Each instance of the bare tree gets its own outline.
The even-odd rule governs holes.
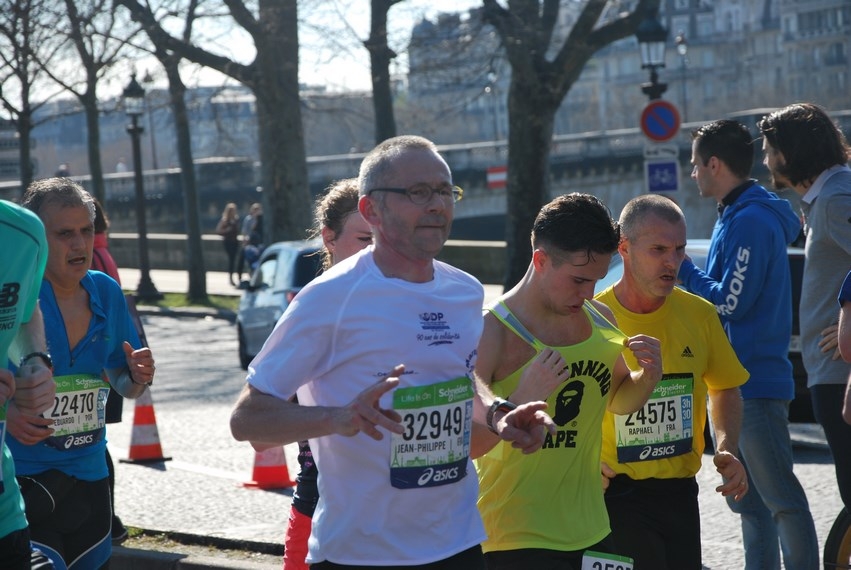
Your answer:
[[[207,301],[206,278],[199,214],[199,203],[191,144],[190,128],[185,97],[186,87],[181,77],[179,67],[181,56],[160,46],[155,46],[153,52],[165,70],[168,81],[170,102],[175,122],[176,145],[179,163],[181,168],[181,183],[186,221],[189,288],[187,294],[187,299],[191,302],[203,302]],[[197,16],[198,0],[190,0],[185,10],[182,40],[188,43],[191,39],[193,26]]]
[[[389,8],[403,0],[371,0],[371,26],[369,38],[363,43],[369,52],[370,57],[373,97],[373,104],[375,116],[375,140],[377,144],[389,138],[396,136],[396,128],[389,68],[391,60],[396,57],[396,53],[388,46],[387,35],[387,22]]]
[[[37,126],[33,118],[38,108],[51,99],[56,93],[42,92],[39,103],[33,100],[33,90],[44,86],[42,65],[49,64],[61,44],[55,33],[57,14],[48,10],[46,0],[0,0],[0,103],[9,114],[18,134],[20,179],[22,189],[26,188],[34,177],[33,160],[31,154],[32,130]]]
[[[529,233],[539,209],[548,200],[550,147],[555,114],[564,98],[592,55],[603,47],[633,34],[647,13],[658,9],[661,0],[639,0],[631,12],[617,15],[597,26],[608,0],[587,0],[570,32],[560,45],[554,46],[554,34],[561,7],[561,0],[510,0],[505,8],[495,0],[483,0],[486,19],[497,29],[512,71],[509,92],[509,138],[506,232],[508,260],[504,286],[510,288],[521,279],[527,269],[531,256],[528,245]]]
[[[197,44],[169,34],[160,24],[148,3],[143,4],[136,0],[115,0],[131,11],[134,20],[139,21],[156,47],[173,52],[190,61],[215,70],[236,80],[251,89],[256,98],[259,150],[261,161],[261,179],[266,213],[273,223],[265,224],[266,241],[303,238],[305,220],[311,220],[310,198],[298,82],[298,13],[296,0],[257,0],[256,15],[247,1],[222,0],[231,19],[253,39],[257,57],[247,65],[207,50]]]
[[[124,57],[125,47],[137,31],[132,30],[126,21],[117,16],[112,7],[112,0],[64,0],[66,23],[57,27],[55,33],[68,38],[77,58],[67,58],[64,65],[42,65],[42,69],[58,84],[71,93],[78,99],[85,112],[87,129],[87,149],[92,193],[101,203],[106,203],[102,161],[100,153],[99,103],[97,92],[98,83],[115,63]]]

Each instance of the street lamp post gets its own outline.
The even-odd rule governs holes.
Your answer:
[[[650,69],[650,82],[641,84],[642,91],[652,100],[659,99],[667,89],[667,84],[658,81],[657,69],[665,67],[665,49],[669,31],[657,20],[655,11],[649,11],[646,17],[638,27],[635,34],[639,44],[642,69]]]
[[[148,255],[146,213],[141,160],[140,137],[144,129],[139,124],[139,118],[144,113],[145,99],[145,91],[137,81],[134,72],[130,82],[123,92],[124,109],[131,122],[126,129],[131,137],[133,158],[139,257],[140,280],[136,292],[137,300],[158,300],[164,297],[156,288],[150,277],[150,267]]]
[[[150,134],[149,132],[151,146],[152,158],[152,168],[157,171],[158,167],[158,163],[155,138],[154,119],[154,115],[151,110],[149,101],[145,97],[146,108],[148,115],[149,126]],[[147,69],[142,81],[145,85],[151,85],[155,80]]]
[[[688,44],[684,33],[681,29],[675,39],[678,54],[681,56],[681,70],[682,82],[681,86],[682,94],[682,108],[683,122],[687,122],[687,92],[686,75]]]
[[[493,135],[494,141],[498,141],[502,139],[500,126],[499,111],[496,84],[498,76],[492,65],[487,74],[488,84],[485,88],[485,91],[489,96],[491,107],[493,122]]]

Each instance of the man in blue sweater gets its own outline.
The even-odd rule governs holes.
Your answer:
[[[693,132],[692,175],[702,196],[714,198],[718,204],[719,216],[714,228],[705,272],[698,268],[688,259],[682,263],[678,276],[688,290],[707,299],[715,305],[736,354],[750,374],[750,378],[741,388],[744,410],[740,439],[740,453],[751,480],[751,490],[740,502],[728,501],[730,508],[741,515],[747,570],[780,570],[780,550],[787,568],[816,570],[819,566],[818,545],[813,521],[805,493],[793,472],[793,459],[788,424],[788,406],[794,395],[794,380],[788,354],[792,325],[791,302],[791,280],[786,248],[800,233],[800,222],[787,201],[768,191],[749,178],[754,157],[753,138],[745,126],[735,121],[721,120],[703,126]]]

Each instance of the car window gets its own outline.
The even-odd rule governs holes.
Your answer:
[[[304,252],[296,259],[294,277],[293,282],[296,287],[302,287],[308,283],[321,273],[321,267],[322,257],[317,250],[312,252]]]
[[[278,272],[274,286],[276,291],[280,291],[292,288],[292,269],[293,261],[297,253],[293,250],[289,248],[282,248],[278,255]]]
[[[271,255],[262,260],[252,277],[251,284],[254,289],[265,289],[273,286],[278,263],[278,257],[275,255]]]

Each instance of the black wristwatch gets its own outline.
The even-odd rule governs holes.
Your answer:
[[[498,433],[493,422],[495,413],[499,411],[506,413],[517,408],[517,405],[507,400],[496,398],[489,408],[486,417],[486,423],[489,430],[495,434],[499,434]]]
[[[25,362],[32,358],[36,357],[41,358],[44,363],[50,370],[54,370],[54,364],[52,358],[49,353],[38,351],[27,354],[20,359],[19,364],[19,368],[23,366]]]

